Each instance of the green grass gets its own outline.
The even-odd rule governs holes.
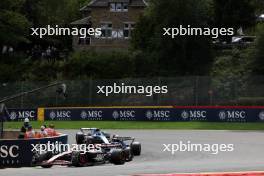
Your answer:
[[[200,122],[137,122],[129,122],[97,121],[48,121],[43,123],[48,124],[53,123],[57,129],[78,129],[82,127],[95,127],[105,129],[176,129],[174,130],[181,129],[208,130],[264,130],[264,123],[234,123]],[[4,125],[5,129],[18,129],[22,126],[23,122],[6,122]],[[43,122],[30,122],[35,129],[39,129]]]

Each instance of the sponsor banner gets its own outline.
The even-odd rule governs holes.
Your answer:
[[[24,121],[25,118],[27,118],[31,121],[33,121],[37,120],[37,109],[8,109],[8,113],[6,113],[6,120],[9,121]]]
[[[23,167],[31,166],[32,161],[33,157],[33,151],[32,153],[33,148],[32,144],[47,144],[48,142],[53,143],[67,144],[68,140],[68,136],[66,135],[61,135],[61,136],[50,138],[37,139],[25,140],[0,140],[0,167],[20,167],[25,166]]]
[[[175,107],[175,109],[180,109],[182,110],[181,117],[184,118],[188,119],[188,121],[201,121],[222,122],[264,122],[264,107],[255,107],[257,108],[251,107],[237,107],[233,106],[235,107],[179,107]]]
[[[92,107],[91,108],[87,107],[88,108],[44,108],[44,114],[45,120],[64,121],[81,121],[79,120],[88,121],[196,121],[227,122],[264,122],[264,107],[252,108],[242,107],[170,107],[128,107],[115,107],[111,108],[107,107],[102,107],[98,108]]]
[[[52,108],[50,109],[48,108],[44,110],[45,121],[46,120],[56,120],[60,121],[67,120],[74,120],[107,121],[176,121],[176,115],[172,108],[55,108],[57,109]]]

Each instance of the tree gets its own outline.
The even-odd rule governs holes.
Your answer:
[[[32,27],[44,27],[48,25],[52,26],[59,25],[59,27],[68,27],[72,21],[76,20],[76,19],[80,18],[81,14],[80,13],[79,8],[89,1],[85,0],[25,0],[23,8],[23,12],[27,18],[28,18],[32,25]],[[39,39],[38,36],[30,36],[30,40],[35,44],[48,45],[54,45],[61,48],[71,48],[71,36],[54,36],[50,37],[46,36],[42,39]]]
[[[251,27],[255,25],[256,15],[255,13],[256,9],[255,2],[251,0],[214,0],[215,20],[215,25],[219,27],[232,27],[235,29],[237,29],[241,27],[246,28]]]
[[[173,39],[168,36],[163,36],[164,31],[163,28],[169,28],[178,27],[181,25],[185,26],[190,25],[193,27],[207,27],[211,20],[210,17],[210,0],[156,0],[150,2],[150,6],[145,15],[140,18],[133,35],[132,42],[133,47],[146,55],[146,52],[156,66],[153,68],[152,73],[158,72],[156,73],[161,76],[188,75],[200,75],[207,74],[212,60],[211,52],[210,39],[207,37],[199,36],[180,36]],[[143,64],[145,59],[149,59],[145,57],[141,59]]]
[[[260,25],[257,30],[258,31],[257,34],[256,46],[255,47],[254,54],[252,54],[253,58],[253,63],[252,67],[253,71],[253,74],[258,75],[264,75],[264,67],[263,69],[264,61],[264,25]]]
[[[24,3],[24,0],[1,0],[0,3],[0,46],[5,45],[9,45],[13,46],[19,43],[20,42],[27,42],[26,33],[27,35],[29,23],[25,16],[20,11]]]
[[[256,9],[257,15],[263,14],[264,12],[264,1],[262,0],[254,0],[254,2]]]
[[[25,0],[25,3],[23,7],[23,12],[26,16],[32,23],[33,25],[38,26],[51,24],[49,25],[63,25],[68,24],[80,16],[79,8],[87,2],[87,0],[55,0],[57,1],[51,0]]]

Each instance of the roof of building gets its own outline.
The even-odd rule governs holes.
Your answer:
[[[91,16],[89,16],[82,19],[78,20],[77,20],[71,23],[73,25],[81,25],[90,24],[91,18]]]
[[[90,3],[80,9],[81,10],[87,10],[87,8],[94,7],[106,7],[110,4],[108,3],[115,2],[120,2],[129,3],[129,6],[140,7],[146,7],[148,5],[147,0],[92,0]]]

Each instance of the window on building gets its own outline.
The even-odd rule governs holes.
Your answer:
[[[123,11],[126,12],[128,11],[128,4],[127,3],[123,3]]]
[[[116,10],[117,12],[121,12],[122,10],[122,4],[120,3],[116,3]]]
[[[89,37],[83,38],[79,37],[79,39],[78,44],[81,45],[91,45],[91,38]]]
[[[128,3],[119,3],[115,2],[117,3],[110,3],[110,11],[113,12],[127,12],[128,10]]]
[[[115,11],[116,9],[116,3],[110,3],[110,11]]]
[[[133,22],[126,22],[128,23],[124,23],[124,29],[123,34],[124,38],[130,38],[132,35],[133,31],[135,27],[135,23]]]
[[[123,29],[116,29],[112,31],[112,38],[116,39],[121,38],[123,39]]]
[[[112,36],[112,23],[110,22],[103,22],[105,23],[101,23],[101,30],[102,34],[101,37],[104,38],[111,38]]]

